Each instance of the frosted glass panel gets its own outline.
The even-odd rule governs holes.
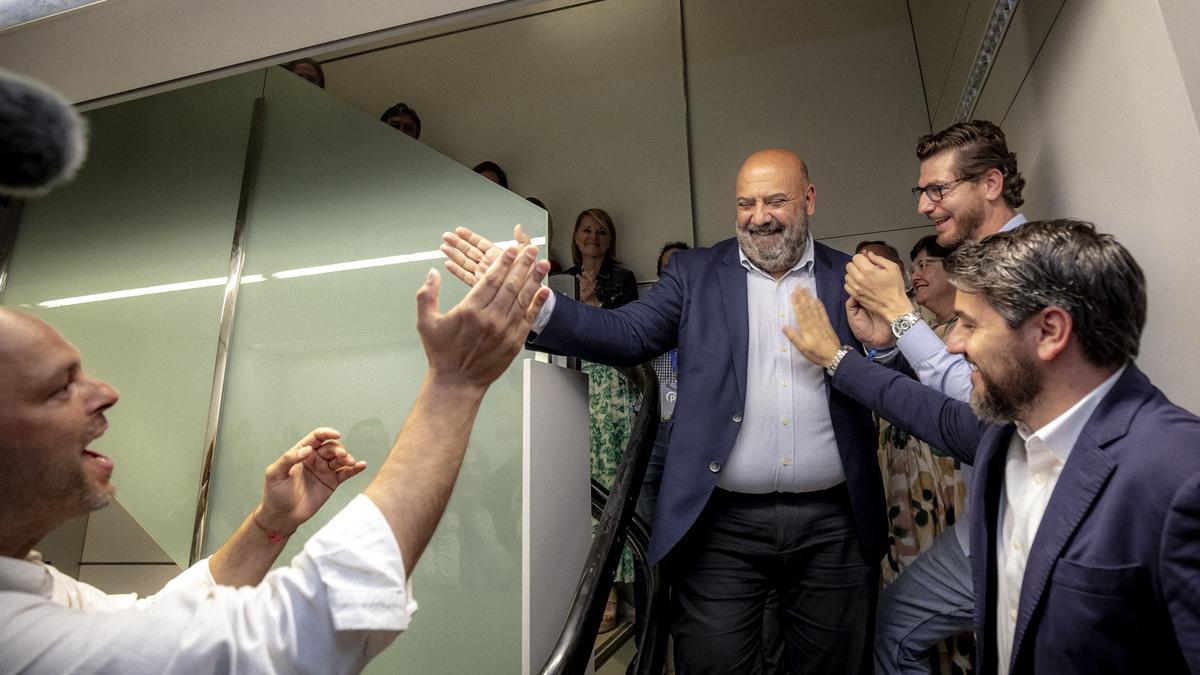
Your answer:
[[[336,493],[333,502],[293,538],[282,560],[296,553],[306,539],[370,481],[407,414],[424,371],[425,359],[415,332],[415,292],[430,266],[441,266],[440,232],[466,224],[495,239],[509,239],[513,224],[522,223],[537,236],[545,235],[544,211],[283,70],[267,71],[263,148],[247,222],[245,275],[264,275],[265,281],[240,287],[216,457],[206,545],[209,553],[231,534],[260,497],[263,468],[312,427],[330,424],[343,432],[347,447],[371,467]],[[485,399],[457,488],[441,526],[415,572],[414,585],[420,608],[411,629],[367,669],[371,673],[511,673],[520,668],[520,552],[521,372],[519,364],[512,367]],[[445,310],[465,294],[457,281],[446,278],[440,303]]]
[[[123,398],[109,413],[110,429],[96,447],[115,458],[117,498],[177,563],[187,564],[216,348],[222,293],[221,280],[227,273],[253,100],[262,91],[261,71],[90,112],[90,157],[74,182],[25,205],[12,258],[5,304],[18,305],[52,324],[82,351],[85,369],[117,386]],[[55,306],[49,301],[214,278],[217,284],[189,290]]]

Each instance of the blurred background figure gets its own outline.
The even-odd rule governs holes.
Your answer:
[[[564,273],[576,276],[578,283],[578,300],[608,309],[616,308],[638,298],[636,279],[631,271],[619,265],[615,257],[617,234],[612,218],[602,209],[592,208],[582,211],[577,217],[573,231],[571,248],[574,265]]]
[[[509,187],[507,176],[503,169],[497,163],[490,161],[484,161],[472,168],[474,172],[507,189]]]
[[[582,211],[576,219],[571,247],[574,265],[564,273],[574,275],[577,282],[577,296],[581,301],[607,309],[614,309],[638,298],[636,279],[631,271],[619,265],[615,257],[616,229],[609,214],[601,209],[593,208]],[[591,477],[610,490],[631,433],[638,398],[623,376],[615,368],[582,360],[580,369],[589,376],[589,429]],[[601,626],[601,633],[616,627],[621,610],[620,596],[632,599],[632,583],[635,579],[632,553],[626,548],[622,553]]]
[[[421,129],[421,121],[416,111],[404,103],[400,102],[389,108],[381,114],[380,120],[416,140],[420,139]]]
[[[547,216],[547,239],[546,244],[541,248],[546,252],[551,264],[550,275],[555,275],[563,273],[562,265],[555,259],[552,245],[555,241],[552,215],[543,201],[537,197],[533,196],[528,196],[527,200],[545,211]]]
[[[882,240],[865,240],[858,243],[855,249],[855,254],[862,253],[864,250],[887,259],[895,263],[901,270],[902,275],[905,266],[897,249],[893,246]],[[910,288],[910,281],[905,278],[905,289]]]
[[[284,68],[315,85],[323,89],[325,88],[325,76],[321,65],[317,62],[311,59],[306,58],[289,62],[283,65]]]

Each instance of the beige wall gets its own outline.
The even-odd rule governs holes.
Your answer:
[[[603,207],[613,216],[619,233],[617,255],[642,278],[653,278],[658,245],[669,238],[692,241],[679,20],[675,0],[608,0],[534,15],[325,63],[329,90],[375,117],[398,100],[415,107],[422,119],[421,141],[468,166],[490,159],[506,170],[512,190],[524,196],[537,196],[547,204],[554,220],[557,259],[569,266],[569,239],[575,216],[584,208]]]
[[[1008,52],[1009,41],[1000,52],[1000,60],[1024,59],[1033,65],[1011,101],[995,98],[976,115],[1001,121],[1028,181],[1024,211],[1030,218],[1077,217],[1095,221],[1102,230],[1113,233],[1130,249],[1146,271],[1149,287],[1149,319],[1138,363],[1174,401],[1192,410],[1200,410],[1200,363],[1193,356],[1195,336],[1200,329],[1192,272],[1200,255],[1195,196],[1200,180],[1200,142],[1195,105],[1159,3],[1152,0],[1066,0],[1040,52],[1026,47],[1017,54]]]
[[[329,90],[373,116],[401,99],[417,109],[423,121],[422,141],[468,166],[489,158],[506,168],[513,191],[545,200],[556,222],[555,256],[567,262],[570,229],[578,212],[593,205],[611,211],[620,233],[618,255],[643,281],[654,278],[656,252],[666,240],[693,242],[693,207],[699,244],[709,244],[732,235],[734,174],[746,154],[775,144],[796,149],[808,159],[819,192],[814,235],[851,246],[863,237],[915,239],[912,230],[927,227],[915,211],[908,189],[917,175],[912,149],[916,137],[929,131],[911,28],[903,5],[877,0],[849,7],[781,0],[748,4],[698,0],[607,0],[575,6],[555,6],[528,16],[358,54],[341,53],[325,63]]]
[[[728,3],[721,0],[689,0],[684,5],[694,198],[699,243],[707,245],[733,235],[733,179],[744,156],[761,147],[782,146],[797,150],[807,161],[817,192],[814,237],[855,237],[861,234],[921,226],[909,190],[917,174],[913,150],[916,138],[929,130],[912,32],[904,4],[886,1],[849,3],[785,2]]]

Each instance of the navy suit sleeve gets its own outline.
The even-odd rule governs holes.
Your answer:
[[[1163,592],[1179,646],[1192,673],[1200,673],[1200,473],[1186,481],[1176,493],[1165,523],[1161,554]]]
[[[973,464],[977,446],[989,425],[976,417],[967,404],[948,397],[894,370],[872,362],[857,353],[851,352],[841,362],[832,379],[833,386],[901,429],[956,457],[966,464]]]
[[[615,309],[608,310],[578,302],[560,294],[556,296],[554,310],[545,328],[528,343],[533,348],[580,357],[590,361],[616,366],[635,366],[676,346],[684,295],[684,284],[676,270],[664,270],[664,274],[645,297]],[[628,279],[634,280],[631,272]]]

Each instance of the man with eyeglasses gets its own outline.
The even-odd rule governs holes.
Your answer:
[[[1024,202],[1021,193],[1026,182],[1018,170],[1016,155],[1008,150],[1003,130],[987,120],[961,122],[918,140],[916,151],[920,162],[919,184],[911,190],[917,200],[917,209],[934,223],[937,245],[949,249],[1021,226],[1027,219],[1015,211]],[[874,639],[877,673],[930,673],[929,653],[944,639],[972,629],[974,599],[969,560],[969,532],[967,514],[958,512],[955,525],[949,527],[881,593]],[[961,355],[949,353],[941,339],[914,309],[905,291],[900,267],[880,257],[860,254],[847,266],[846,287],[851,296],[850,311],[853,325],[863,327],[855,334],[867,345],[880,349],[895,344],[925,384],[953,398],[968,401],[972,391],[971,368]],[[962,484],[970,484],[970,467],[962,466]],[[874,325],[869,335],[864,326]]]

